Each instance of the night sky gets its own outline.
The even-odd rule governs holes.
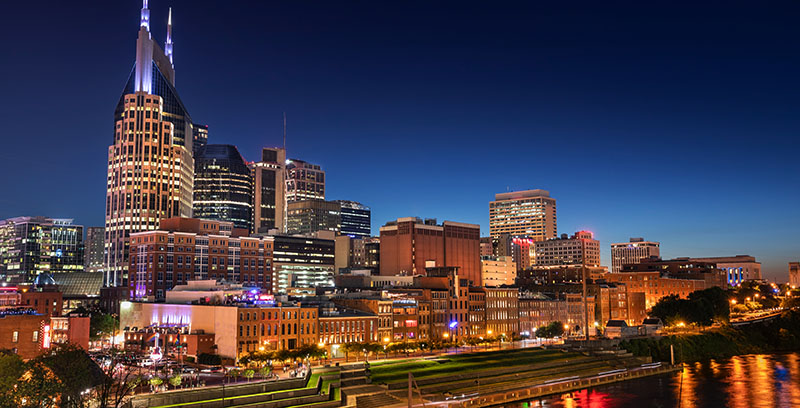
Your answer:
[[[488,203],[495,193],[518,189],[544,188],[558,200],[558,233],[589,229],[602,242],[604,264],[609,264],[609,244],[640,236],[661,242],[663,257],[750,254],[762,261],[766,277],[787,281],[787,262],[800,259],[800,175],[795,141],[800,130],[800,2],[634,2],[260,1],[151,0],[151,32],[163,45],[168,7],[173,7],[176,86],[194,121],[210,125],[210,143],[236,144],[247,160],[257,160],[261,147],[281,145],[282,112],[288,114],[288,156],[320,164],[327,173],[327,199],[355,199],[373,208],[373,233],[386,221],[410,215],[480,224],[488,236]],[[103,225],[107,148],[113,137],[113,110],[133,64],[141,3],[135,0],[87,1],[6,1],[3,5],[0,119],[3,145],[0,151],[0,218],[24,215],[69,217],[86,226]]]

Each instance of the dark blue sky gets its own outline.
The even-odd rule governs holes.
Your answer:
[[[752,254],[762,261],[768,276],[786,280],[787,261],[800,259],[800,189],[796,141],[800,126],[800,2],[629,2],[263,1],[151,0],[153,35],[163,43],[168,6],[173,6],[176,85],[194,120],[210,126],[210,142],[235,144],[250,161],[258,157],[260,147],[281,145],[281,114],[287,112],[290,156],[321,164],[328,174],[328,198],[358,200],[373,207],[373,231],[388,220],[408,215],[477,223],[488,233],[488,203],[495,193],[513,189],[545,188],[558,200],[558,232],[593,231],[604,249],[603,262],[609,262],[608,245],[637,235],[661,242],[664,257]],[[83,225],[103,225],[107,146],[112,142],[113,109],[133,63],[140,2],[89,0],[76,2],[6,2],[0,33],[3,39],[0,171],[0,218],[22,215],[73,217]]]

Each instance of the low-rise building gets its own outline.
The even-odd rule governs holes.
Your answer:
[[[516,263],[512,261],[511,257],[501,256],[503,257],[485,256],[481,256],[481,276],[482,286],[489,287],[494,287],[506,285],[514,285],[517,274],[517,268]]]

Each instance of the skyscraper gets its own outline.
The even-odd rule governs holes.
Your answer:
[[[308,199],[314,199],[325,200],[325,172],[321,170],[320,166],[296,159],[287,160],[286,169],[286,193],[288,202],[297,201]]]
[[[656,242],[646,241],[642,238],[630,238],[629,243],[611,243],[612,272],[617,273],[621,271],[624,264],[637,264],[652,257],[660,257],[660,243]]]
[[[285,167],[286,157],[285,148],[262,148],[261,161],[250,164],[254,182],[253,208],[254,228],[255,232],[266,232],[271,229],[276,229],[280,231],[284,231],[286,212]]]
[[[89,272],[98,272],[102,270],[104,263],[104,227],[88,227],[87,230],[85,244],[85,270]]]
[[[195,218],[207,219],[233,222],[235,227],[253,231],[253,181],[251,171],[235,146],[229,145],[217,145],[213,144],[205,146],[199,150],[195,157],[195,167],[193,205],[193,213]]]
[[[136,46],[136,61],[115,111],[115,131],[113,143],[108,150],[108,167],[105,224],[105,285],[110,286],[123,286],[127,284],[129,237],[132,232],[158,229],[160,219],[175,216],[191,217],[194,162],[192,156],[193,124],[175,88],[172,47],[171,10],[168,21],[167,36],[164,51],[153,39],[150,32],[150,12],[144,0]]]
[[[17,217],[4,220],[0,220],[0,281],[12,283],[31,283],[41,274],[47,275],[58,272],[83,272],[84,265],[83,226],[73,224],[73,219],[57,219],[38,216],[36,217]]]
[[[312,199],[308,200],[295,201],[287,203],[287,234],[311,234],[318,231],[332,231],[336,233],[340,233],[342,222],[341,213],[340,215],[341,207],[338,202]]]
[[[537,241],[555,238],[557,233],[556,210],[556,200],[550,197],[548,191],[538,189],[497,194],[494,201],[490,202],[489,208],[490,220],[490,236],[499,238],[503,233],[515,237],[525,237]]]
[[[340,234],[347,235],[353,238],[367,238],[371,236],[371,211],[369,207],[357,202],[345,200],[335,200],[340,206],[341,225]]]

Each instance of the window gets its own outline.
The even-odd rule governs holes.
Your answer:
[[[32,335],[32,342],[38,342],[39,334],[39,332],[38,331],[34,331]]]
[[[12,342],[16,343],[17,341],[18,343],[18,338],[19,332],[17,331],[13,331],[12,336]]]

